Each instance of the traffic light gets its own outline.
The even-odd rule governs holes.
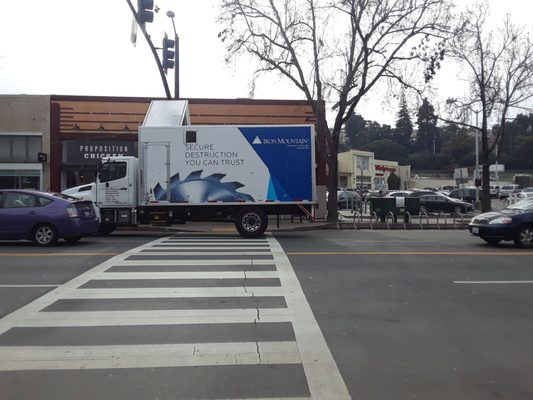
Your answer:
[[[138,7],[138,11],[139,25],[144,26],[147,22],[152,24],[154,17],[153,11],[154,7],[154,0],[137,0]]]
[[[162,55],[162,65],[166,73],[168,69],[173,69],[175,64],[174,60],[175,56],[175,52],[174,50],[175,44],[175,40],[169,39],[165,33],[165,37],[163,38]]]

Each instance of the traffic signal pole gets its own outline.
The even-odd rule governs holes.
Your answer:
[[[179,64],[180,60],[179,55],[179,38],[176,32],[177,31],[174,31],[175,35],[175,56],[174,77],[174,94],[175,99],[179,99],[180,97],[179,84]],[[174,25],[174,21],[172,20],[172,21]]]
[[[166,95],[167,99],[171,99],[172,98],[164,70],[158,55],[157,50],[153,44],[149,35],[146,30],[144,21],[141,20],[140,15],[135,9],[133,5],[130,0],[126,0],[134,17],[139,25],[144,36],[149,46],[157,64],[162,80]]]

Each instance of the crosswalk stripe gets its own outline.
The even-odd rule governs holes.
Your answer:
[[[282,364],[297,364],[302,363],[296,342],[235,342],[229,343],[162,344],[154,345],[69,346],[12,346],[0,347],[0,371],[43,370],[76,369],[154,368],[159,367],[188,367],[214,365],[259,365]]]
[[[196,266],[221,266],[219,267],[228,266],[271,265],[275,265],[274,259],[254,260],[247,259],[233,260],[196,260],[125,260],[116,262],[113,266],[122,266],[147,265],[147,263],[154,266],[179,265]]]
[[[182,256],[229,256],[267,256],[272,254],[268,251],[260,252],[262,251],[243,251],[237,252],[233,251],[229,251],[204,252],[185,251],[163,252],[145,251],[147,252],[140,252],[134,255],[137,256]]]
[[[164,242],[151,246],[154,248],[174,247],[191,246],[197,247],[212,246],[224,246],[228,248],[240,247],[245,248],[252,247],[256,246],[264,248],[268,248],[269,246],[267,242],[260,243],[254,242],[244,243],[222,242],[207,242],[191,241],[189,242],[174,242],[170,243]]]
[[[276,271],[203,271],[199,272],[105,272],[93,278],[92,280],[143,280],[166,279],[239,279],[278,278],[278,275]]]
[[[291,315],[288,309],[284,308],[271,309],[252,308],[246,309],[210,309],[178,310],[149,310],[143,311],[139,310],[117,311],[96,311],[70,312],[66,311],[52,312],[40,312],[15,324],[16,327],[47,327],[115,326],[166,325],[207,324],[230,323],[262,323],[291,322]]]
[[[146,254],[146,252],[150,252],[157,253],[165,251],[171,251],[173,250],[177,251],[188,250],[195,250],[210,251],[210,255],[212,250],[225,250],[230,251],[237,250],[241,247],[233,246],[234,247],[228,246],[165,246],[163,247],[153,247],[146,251],[140,252],[140,254]],[[270,248],[263,246],[249,246],[241,248],[246,251],[251,250],[261,250],[268,251]]]
[[[206,243],[215,243],[219,242],[219,243],[240,245],[245,244],[268,244],[267,240],[245,239],[240,240],[236,239],[224,239],[220,238],[214,239],[202,238],[196,239],[192,238],[170,239],[166,238],[157,244],[172,243],[197,243],[201,244]]]
[[[93,289],[89,288],[76,290],[63,295],[62,299],[109,299],[132,298],[181,298],[204,297],[252,297],[256,296],[263,297],[279,297],[283,296],[283,291],[281,287],[253,287],[249,288],[241,287],[209,287],[207,288],[125,288]]]

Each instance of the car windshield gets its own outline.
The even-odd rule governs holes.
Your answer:
[[[533,211],[533,198],[528,198],[516,202],[506,208],[507,209],[514,210],[529,211]]]

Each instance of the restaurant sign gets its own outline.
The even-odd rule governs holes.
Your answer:
[[[65,159],[68,164],[85,165],[95,165],[101,160],[109,157],[118,156],[136,156],[136,152],[134,146],[134,142],[130,141],[66,141],[62,143],[66,146],[66,155]]]

